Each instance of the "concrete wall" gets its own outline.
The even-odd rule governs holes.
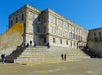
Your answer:
[[[88,47],[92,50],[96,52],[101,52],[102,54],[102,42],[89,41],[88,42]]]

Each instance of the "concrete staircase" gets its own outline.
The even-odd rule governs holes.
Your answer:
[[[16,50],[16,54],[13,54],[12,58],[13,58],[15,63],[20,63],[27,62],[25,63],[30,62],[39,62],[54,61],[61,60],[61,55],[62,53],[67,55],[67,60],[76,60],[90,58],[90,57],[85,54],[82,50],[78,49],[67,48],[57,47],[53,47],[49,48],[42,46],[38,46],[36,47],[29,47],[25,49],[22,51],[23,50],[18,50],[18,53]],[[20,55],[19,56],[15,56],[18,54],[20,53]]]

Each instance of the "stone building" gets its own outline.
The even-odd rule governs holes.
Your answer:
[[[43,46],[47,44],[48,42],[50,45],[51,46],[57,46],[64,47],[77,48],[82,46],[86,46],[87,38],[88,34],[88,30],[85,29],[77,25],[69,20],[68,20],[60,15],[56,13],[50,9],[47,9],[43,11],[37,10],[39,9],[34,8],[29,5],[26,5],[24,6],[9,16],[9,26],[8,26],[9,28],[13,25],[18,22],[23,22],[24,24],[24,30],[23,39],[23,43],[30,43],[31,40],[33,44],[36,43],[36,45],[41,46]]]
[[[99,42],[97,41],[102,41],[102,28],[97,28],[95,29],[89,30],[89,33],[88,40],[96,41]]]
[[[102,28],[101,27],[99,28],[89,30],[88,38],[87,45],[89,49],[92,53],[92,55],[93,53],[95,57],[102,57]]]

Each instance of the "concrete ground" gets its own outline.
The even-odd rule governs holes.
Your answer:
[[[76,61],[72,61],[74,62],[70,61],[63,62],[57,63],[52,63],[44,64],[44,63],[27,65],[23,64],[22,65],[20,64],[6,63],[4,64],[0,63],[0,75],[102,75],[102,59],[86,59],[88,60]]]

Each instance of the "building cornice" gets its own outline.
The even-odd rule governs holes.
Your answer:
[[[18,13],[22,11],[26,11],[27,9],[35,11],[39,13],[41,13],[41,11],[27,4],[17,10],[13,13],[10,15],[9,14],[9,18]]]

